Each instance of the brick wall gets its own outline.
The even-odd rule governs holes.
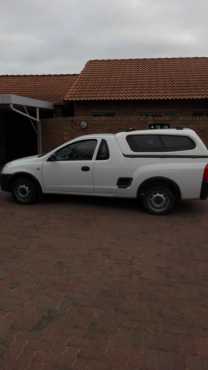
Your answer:
[[[180,115],[190,115],[197,112],[208,112],[208,101],[202,100],[194,101],[182,100],[174,101],[170,100],[162,101],[157,100],[151,101],[97,101],[75,102],[74,105],[74,117],[87,116],[92,116],[96,113],[100,112],[107,113],[114,113],[116,117],[121,117],[140,116],[142,117],[151,113],[163,116],[164,115],[172,115],[180,113]]]
[[[149,123],[168,123],[173,127],[186,127],[194,129],[206,143],[208,146],[208,118],[202,117],[196,117],[178,114],[177,116],[160,118],[146,117],[137,117],[133,116],[129,117],[121,117],[115,118],[83,116],[72,118],[57,118],[42,120],[43,134],[43,150],[47,151],[71,139],[81,135],[96,133],[101,133],[116,132],[132,128],[135,129],[142,129],[147,128]],[[80,123],[83,121],[87,122],[88,126],[84,129],[80,128]]]
[[[74,103],[74,117],[47,119],[43,120],[43,138],[44,150],[48,150],[68,140],[78,136],[90,133],[116,132],[121,130],[125,130],[131,128],[138,129],[147,128],[149,123],[170,123],[171,126],[189,127],[195,129],[205,141],[208,145],[208,101],[203,100],[199,101],[170,101],[165,101],[99,101],[78,102]],[[89,124],[86,129],[80,129],[80,122],[85,121]]]

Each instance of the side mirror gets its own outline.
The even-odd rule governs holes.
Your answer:
[[[55,162],[57,160],[56,155],[55,153],[53,154],[49,157],[47,161]]]

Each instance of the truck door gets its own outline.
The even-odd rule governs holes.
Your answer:
[[[43,166],[43,180],[45,192],[52,193],[66,193],[87,194],[93,192],[93,166],[94,164],[93,157],[97,144],[97,139],[83,139],[65,146],[58,150],[50,157],[46,161]]]

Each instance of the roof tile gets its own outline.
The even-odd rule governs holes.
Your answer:
[[[81,73],[65,96],[65,101],[107,100],[129,100],[164,99],[199,99],[208,98],[208,57],[195,57],[193,58],[171,58],[149,59],[132,59],[98,60],[92,60],[88,62]]]
[[[46,100],[55,103],[61,103],[63,100],[66,93],[71,87],[75,81],[78,75],[64,74],[58,75],[0,75],[0,94],[12,94],[34,98],[42,100]]]

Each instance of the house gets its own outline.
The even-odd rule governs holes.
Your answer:
[[[47,150],[71,138],[91,132],[114,132],[134,128],[144,128],[153,123],[168,123],[174,126],[195,128],[208,144],[208,57],[195,57],[193,58],[126,59],[104,60],[92,60],[87,63],[79,75],[29,76],[0,76],[0,117],[2,123],[2,117],[6,114],[5,105],[1,104],[1,94],[13,94],[38,100],[33,107],[25,106],[30,112],[38,109],[40,112],[41,124],[37,125],[38,129],[38,144]],[[32,152],[37,151],[37,139],[32,150],[32,141],[28,140],[29,135],[29,126],[31,131],[34,125],[28,125],[28,117],[24,118],[27,129],[23,127],[23,116],[17,112],[11,111],[12,105],[7,105],[7,114],[10,114],[10,119],[2,125],[10,138],[10,148],[2,134],[0,136],[8,153],[7,158],[29,153],[29,146]],[[20,154],[19,144],[23,150]],[[41,102],[45,104],[41,109]],[[18,103],[12,107],[18,107]],[[16,151],[12,150],[14,145]]]
[[[44,135],[47,149],[51,147],[55,138],[57,143],[84,133],[97,132],[114,132],[134,128],[147,128],[150,123],[167,123],[173,126],[194,128],[208,144],[208,57],[197,58],[175,58],[139,59],[93,60],[88,62],[64,97],[65,104],[73,103],[74,111],[74,117],[69,119],[59,119],[52,140],[47,142],[48,135]],[[50,132],[50,121],[44,127]]]

